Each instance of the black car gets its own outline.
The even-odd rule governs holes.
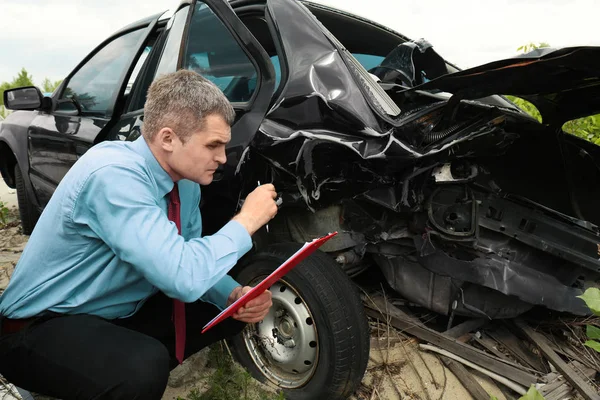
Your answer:
[[[424,40],[412,41],[397,32],[357,16],[317,4],[287,0],[184,1],[174,13],[142,19],[111,36],[79,64],[51,97],[43,97],[37,88],[23,88],[5,92],[5,104],[15,110],[0,127],[0,170],[7,186],[16,187],[24,232],[30,232],[52,193],[72,164],[91,146],[105,140],[133,140],[140,136],[146,90],[156,76],[183,68],[197,71],[221,87],[237,112],[226,164],[215,176],[215,182],[202,190],[204,234],[216,232],[240,207],[240,200],[259,183],[274,182],[284,201],[278,216],[254,237],[254,249],[232,272],[238,281],[249,285],[267,275],[304,242],[328,232],[339,231],[322,249],[272,287],[274,308],[264,321],[249,327],[232,342],[234,354],[257,378],[283,388],[290,399],[345,398],[355,390],[365,370],[369,351],[368,324],[352,277],[358,282],[379,268],[389,285],[410,302],[444,314],[504,318],[516,316],[536,306],[582,315],[589,312],[577,296],[600,278],[600,207],[600,148],[562,131],[563,122],[600,111],[600,48],[546,50],[461,71],[447,62]],[[541,124],[507,101],[501,94],[519,95],[535,104],[544,118]]]

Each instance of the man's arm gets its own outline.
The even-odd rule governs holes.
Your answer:
[[[108,165],[91,174],[81,190],[73,210],[73,221],[83,235],[88,229],[111,248],[117,257],[133,266],[152,284],[169,296],[187,302],[195,301],[224,277],[242,255],[250,249],[252,244],[248,230],[241,224],[232,220],[214,235],[185,241],[183,237],[179,235],[175,226],[160,208],[153,193],[154,188],[147,175],[142,171],[129,166]]]
[[[201,300],[212,304],[223,310],[229,305],[228,301],[235,288],[241,288],[241,285],[229,275],[226,275],[213,286],[206,291],[204,295],[202,295]],[[191,207],[191,212],[188,221],[187,237],[188,239],[201,237],[202,229],[202,222],[199,207]],[[194,195],[192,200],[193,204],[200,204],[200,189],[199,185],[195,184]]]

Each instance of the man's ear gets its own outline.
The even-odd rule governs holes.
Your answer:
[[[179,139],[171,128],[165,127],[158,132],[155,137],[156,143],[159,147],[168,152],[172,152],[174,148],[174,144]]]

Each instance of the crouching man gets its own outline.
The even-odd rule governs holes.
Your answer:
[[[0,298],[0,373],[11,382],[25,389],[63,399],[160,399],[165,389],[170,370],[187,357],[214,342],[239,332],[245,324],[261,321],[271,307],[271,294],[267,291],[249,303],[233,317],[204,334],[199,334],[203,325],[251,288],[239,286],[227,273],[251,247],[251,235],[277,214],[275,187],[262,185],[248,195],[240,212],[213,236],[201,237],[200,184],[210,184],[217,166],[226,162],[225,146],[230,141],[234,112],[228,101],[217,87],[196,73],[184,70],[161,77],[151,85],[145,106],[143,136],[133,142],[107,142],[95,146],[76,162],[61,182],[40,218],[20,259],[7,289]]]

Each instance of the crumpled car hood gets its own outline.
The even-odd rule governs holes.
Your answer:
[[[570,120],[600,112],[600,47],[569,47],[560,49],[540,49],[514,58],[497,61],[441,77],[410,89],[412,90],[439,90],[451,93],[461,99],[477,99],[496,94],[513,95],[526,99],[535,105],[542,115],[543,123],[548,125],[559,124]]]

